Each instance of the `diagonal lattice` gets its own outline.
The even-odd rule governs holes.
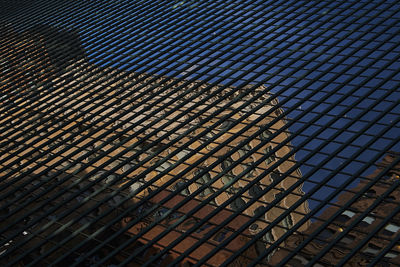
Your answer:
[[[399,170],[400,166],[400,64],[400,3],[396,1],[125,1],[43,1],[33,3],[25,1],[0,1],[0,126],[1,130],[0,151],[0,261],[2,266],[282,266],[400,266]]]

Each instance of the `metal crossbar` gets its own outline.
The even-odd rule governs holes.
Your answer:
[[[0,126],[1,130],[0,151],[0,261],[2,266],[338,266],[357,264],[363,266],[400,266],[399,178],[400,174],[400,69],[398,65],[400,54],[400,3],[396,1],[207,1],[199,0],[149,1],[42,1],[33,4],[24,1],[0,2]]]

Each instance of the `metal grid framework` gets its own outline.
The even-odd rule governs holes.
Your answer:
[[[0,1],[0,111],[1,142],[0,169],[0,261],[2,266],[265,266],[400,266],[400,178],[400,62],[400,3],[396,1],[208,1],[197,0],[151,1],[44,1]]]

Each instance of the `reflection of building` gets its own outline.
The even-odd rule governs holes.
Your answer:
[[[220,243],[234,232],[239,229],[241,225],[248,221],[248,217],[241,215],[234,219],[221,230],[216,233],[211,239],[201,245],[185,259],[185,262],[195,263],[206,255]],[[218,217],[214,217],[205,224],[179,243],[174,249],[169,251],[169,258],[175,258],[186,251],[187,248],[193,245],[208,232],[217,226],[233,213],[227,210],[222,210],[218,215]],[[202,209],[193,216],[187,219],[176,228],[172,230],[153,247],[160,250],[168,245],[206,216],[216,208],[211,205],[206,205]],[[146,243],[152,240],[169,226],[195,208],[201,203],[197,200],[191,200],[186,205],[179,209],[174,211],[166,218],[152,228],[152,230],[142,235],[139,242]],[[173,198],[162,207],[158,208],[143,220],[129,229],[128,234],[134,236],[156,219],[160,218],[164,214],[186,197],[178,195]],[[215,266],[219,265],[240,248],[250,239],[250,233],[247,231],[237,237],[227,246],[222,249],[213,257],[207,263]],[[163,191],[146,204],[143,209],[151,208],[171,193],[167,191]],[[239,258],[235,263],[238,264],[256,256],[254,248],[250,248],[244,257]],[[125,218],[121,226],[125,226],[130,220],[136,218],[133,215],[131,218]],[[138,213],[143,211],[141,208]]]
[[[2,44],[6,49],[0,49],[0,70],[2,81],[0,89],[2,94],[7,93],[7,100],[16,98],[14,91],[18,91],[18,97],[28,96],[32,98],[40,94],[38,89],[41,88],[49,82],[56,78],[69,63],[84,58],[85,54],[77,34],[66,30],[60,31],[56,28],[44,25],[38,25],[21,33],[17,32],[10,26],[4,26],[0,27],[0,31]]]
[[[301,266],[307,263],[310,259],[316,255],[331,241],[350,224],[355,220],[359,218],[359,215],[388,190],[392,183],[400,177],[400,164],[397,164],[359,199],[340,215],[310,243],[297,255],[291,261],[291,266]],[[363,240],[374,229],[399,205],[400,195],[400,191],[397,189],[390,194],[369,214],[365,217],[346,235],[337,243],[333,247],[319,262],[324,266],[335,265]],[[297,247],[306,236],[311,234],[325,221],[329,220],[332,215],[342,206],[354,197],[356,193],[363,189],[373,178],[378,176],[382,172],[384,168],[391,164],[400,154],[395,152],[389,152],[384,158],[382,163],[378,164],[378,169],[366,179],[362,179],[358,186],[349,191],[341,194],[336,205],[327,208],[317,221],[311,224],[310,228],[300,235],[293,235],[287,241],[286,248],[289,250],[281,250],[273,256],[273,263],[276,264],[287,255],[289,251]],[[389,244],[394,236],[400,232],[400,217],[399,214],[390,219],[390,222],[362,247],[352,259],[348,262],[349,266],[364,266],[379,254],[381,250]],[[398,245],[385,254],[381,262],[382,266],[398,266],[400,263],[400,246]]]
[[[247,240],[277,218],[288,207],[303,195],[300,186],[290,194],[277,206],[264,213],[262,209],[298,180],[302,176],[298,170],[287,173],[295,163],[293,156],[272,170],[268,175],[260,177],[263,172],[291,151],[290,144],[285,145],[274,153],[270,152],[278,145],[285,142],[288,132],[283,132],[268,140],[285,125],[285,121],[281,119],[266,127],[282,110],[277,110],[236,136],[236,134],[278,104],[276,100],[259,108],[256,112],[250,114],[250,108],[256,107],[264,99],[270,96],[265,87],[239,89],[231,87],[212,86],[199,82],[188,82],[142,74],[129,74],[113,69],[98,68],[80,60],[78,64],[70,65],[68,70],[52,79],[54,89],[45,93],[33,106],[31,102],[20,102],[20,114],[10,114],[10,118],[26,117],[19,121],[7,123],[2,130],[7,136],[1,159],[1,171],[10,176],[8,182],[11,187],[14,179],[21,178],[21,173],[30,172],[35,176],[45,170],[73,174],[79,182],[80,176],[97,169],[89,180],[101,180],[100,187],[106,185],[109,191],[133,180],[129,193],[136,193],[132,201],[137,201],[167,183],[172,183],[156,197],[158,203],[163,199],[161,195],[178,190],[177,200],[193,194],[202,185],[211,181],[221,172],[227,171],[198,194],[188,205],[193,208],[224,186],[226,191],[216,197],[204,208],[210,212],[237,194],[239,190],[255,179],[261,178],[257,183],[235,200],[214,219],[209,220],[209,224],[217,224],[219,219],[228,217],[232,212],[244,208],[249,199],[256,198],[256,202],[246,209],[232,222],[234,231],[243,222],[254,216],[262,216],[223,251],[209,261],[217,266]],[[266,246],[281,236],[307,213],[307,204],[305,202],[263,237]],[[215,235],[217,241],[213,240],[198,249],[188,260],[194,262],[231,234],[230,230]],[[168,239],[160,239],[154,247],[155,251],[170,243],[187,230],[177,228]],[[196,241],[202,232],[187,237],[188,243],[183,247],[179,245],[171,250],[170,257],[176,256]],[[164,229],[162,221],[138,241],[146,243]],[[251,107],[238,108],[258,92],[263,92],[263,96],[252,102]],[[153,168],[159,161],[177,151],[177,153],[160,166]],[[146,225],[145,221],[130,228],[127,234],[135,235],[136,227]],[[222,161],[201,176],[197,175],[218,160]],[[240,180],[234,180],[241,172],[247,169],[251,170]],[[273,181],[279,181],[272,190],[262,192]],[[101,181],[103,173],[112,169],[114,173]],[[108,185],[117,176],[122,179],[118,185]],[[68,216],[67,221],[49,218],[61,226],[68,222]],[[145,190],[138,190],[147,180],[152,182]],[[58,191],[53,189],[43,194],[49,198]],[[256,147],[264,140],[269,141],[250,154],[250,150]],[[51,49],[47,41],[43,41],[44,52]],[[53,59],[62,52],[46,52]],[[184,161],[168,171],[164,171],[180,160]],[[225,156],[236,147],[241,148],[230,156]],[[23,175],[26,180],[43,178]],[[229,144],[220,146],[222,142],[232,137]],[[222,91],[209,99],[205,99],[218,90]],[[20,166],[29,161],[33,161],[19,171]],[[208,88],[204,94],[196,95],[198,91]],[[238,95],[244,92],[249,93],[239,100]],[[202,219],[204,215],[193,216],[193,220]],[[210,140],[219,133],[223,134],[214,141]],[[43,85],[38,83],[35,88],[40,91]],[[85,204],[82,211],[95,204]],[[266,159],[254,164],[265,155],[269,155]],[[106,196],[98,195],[93,203]],[[42,58],[39,54],[32,53],[34,58]],[[25,104],[32,105],[28,110],[23,108]],[[208,145],[194,153],[202,144]],[[229,117],[217,123],[222,118],[233,112]],[[138,134],[143,127],[149,127],[142,133]],[[35,191],[46,190],[40,188],[30,189]],[[202,114],[194,120],[190,119],[198,114]],[[179,93],[172,91],[180,86]],[[67,77],[75,77],[66,83]],[[228,105],[232,99],[236,100],[232,105]],[[200,137],[205,130],[210,132]],[[307,223],[300,230],[307,229]],[[190,103],[182,103],[190,98]],[[254,134],[261,129],[262,134]],[[230,169],[238,161],[238,166]],[[43,184],[51,184],[46,179]],[[166,203],[163,208],[171,208]],[[57,255],[65,253],[61,249]],[[113,206],[112,202],[104,207]],[[16,214],[22,216],[22,210]],[[175,109],[170,115],[165,114]],[[242,118],[249,113],[249,118]],[[133,215],[125,220],[132,220]],[[54,69],[60,68],[53,64]]]
[[[0,28],[2,40],[7,49],[0,49],[0,68],[2,75],[2,81],[0,89],[2,94],[8,93],[7,97],[14,99],[10,93],[14,90],[18,90],[21,95],[25,94],[30,91],[29,89],[46,80],[52,78],[50,68],[50,60],[44,46],[43,40],[39,38],[35,40],[31,35],[27,34],[22,35],[15,32],[11,27],[4,26]],[[6,96],[3,96],[4,100]]]
[[[40,176],[27,176],[19,179],[7,180],[10,184],[7,189],[2,191],[2,196],[8,195],[8,197],[1,200],[0,203],[1,207],[7,207],[2,209],[0,224],[1,229],[12,225],[12,230],[6,232],[4,238],[8,238],[9,242],[0,248],[0,257],[16,244],[25,240],[30,241],[15,248],[14,253],[4,258],[0,258],[0,262],[2,266],[16,258],[24,252],[33,249],[28,256],[24,257],[20,260],[20,264],[27,264],[31,262],[42,254],[53,248],[55,244],[70,236],[75,234],[77,229],[92,221],[96,215],[109,206],[106,205],[102,206],[97,210],[80,219],[79,222],[61,229],[74,219],[112,192],[111,188],[88,202],[65,217],[61,217],[64,211],[71,208],[79,203],[83,203],[84,198],[88,196],[97,187],[93,187],[68,203],[62,203],[65,199],[85,186],[86,182],[81,183],[80,187],[76,187],[68,190],[66,188],[78,179],[80,174],[61,185],[57,185],[65,175],[64,173],[56,178],[51,179],[52,172],[46,175]],[[41,265],[47,265],[54,261],[87,238],[91,234],[96,230],[121,212],[122,207],[114,209],[112,213],[102,219],[94,225],[77,235],[71,240],[49,255]],[[71,263],[78,257],[88,249],[100,243],[103,238],[107,236],[109,231],[90,242],[64,261],[64,263]],[[63,196],[46,205],[35,213],[25,217],[22,221],[17,220],[37,207],[45,203],[48,198],[64,190],[66,191]],[[38,188],[34,192],[21,198],[27,190],[31,190],[36,187]],[[52,221],[54,223],[44,231],[40,230]],[[97,254],[105,253],[111,249],[107,247]],[[52,187],[55,187],[47,194],[43,194]],[[60,204],[61,208],[55,209]],[[13,235],[19,232],[17,236]],[[33,177],[34,181],[30,181]]]

